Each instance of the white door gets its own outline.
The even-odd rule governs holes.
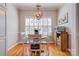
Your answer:
[[[77,54],[79,57],[79,4],[77,2],[76,7],[77,7],[76,10],[76,18],[77,16],[76,21],[76,33],[77,45]]]

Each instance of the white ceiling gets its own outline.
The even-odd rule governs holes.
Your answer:
[[[36,3],[14,3],[14,4],[18,9],[23,10],[35,10],[36,9],[36,5],[40,5],[42,10],[56,10],[63,6],[65,4],[63,3],[38,3],[40,4]]]

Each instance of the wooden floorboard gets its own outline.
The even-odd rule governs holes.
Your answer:
[[[17,46],[8,51],[7,56],[28,56],[29,51],[28,51],[30,47],[29,46],[28,44],[18,44]],[[48,44],[48,46],[47,46],[44,44],[42,44],[41,47],[44,51],[45,49],[46,51],[47,47],[50,53],[49,56],[51,53],[51,56],[71,56],[71,53],[69,52],[64,52],[57,48],[58,47],[54,45],[56,44]]]

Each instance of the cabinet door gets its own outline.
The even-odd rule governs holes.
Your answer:
[[[0,56],[5,56],[6,55],[6,51],[5,46],[6,48],[5,43],[6,43],[5,40],[6,42],[5,37],[5,11],[3,7],[2,7],[0,3]]]
[[[66,50],[68,45],[68,40],[67,42],[68,38],[68,33],[67,32],[63,32],[61,35],[62,41],[61,39],[62,43],[62,49]]]

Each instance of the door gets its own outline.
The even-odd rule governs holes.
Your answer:
[[[5,32],[6,34],[5,29],[5,11],[3,7],[2,8],[3,4],[1,5],[0,3],[0,56],[5,56],[6,55],[6,51],[5,46],[6,48],[5,43],[6,43],[5,36]]]
[[[77,54],[79,57],[79,3],[77,3],[76,6],[76,33],[77,45],[76,43],[77,47]]]

